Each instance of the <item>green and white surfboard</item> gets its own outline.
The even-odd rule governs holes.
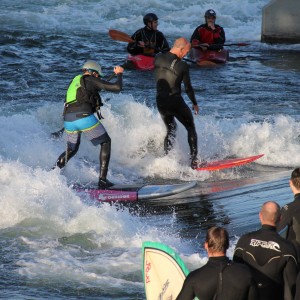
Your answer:
[[[181,290],[184,281],[189,272],[189,271],[180,257],[175,251],[162,243],[146,241],[142,244],[143,258],[143,279],[145,288],[146,298],[148,300],[168,300],[172,299],[175,300]]]

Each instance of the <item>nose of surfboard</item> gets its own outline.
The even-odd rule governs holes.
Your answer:
[[[221,160],[204,163],[199,165],[195,170],[200,171],[215,171],[223,169],[231,168],[247,164],[252,162],[262,157],[265,154],[261,154],[257,155],[243,158],[236,158]]]

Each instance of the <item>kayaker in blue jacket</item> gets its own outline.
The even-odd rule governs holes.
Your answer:
[[[122,78],[123,68],[119,66],[114,67],[114,72],[117,76],[117,81],[114,83],[109,82],[102,79],[101,67],[97,62],[89,60],[82,66],[83,74],[77,75],[71,82],[68,88],[64,108],[64,126],[66,134],[67,146],[66,151],[61,154],[57,160],[55,167],[63,168],[66,164],[77,152],[79,148],[81,139],[81,134],[84,133],[87,138],[96,146],[101,145],[99,157],[100,163],[100,170],[98,188],[105,189],[114,185],[107,178],[108,167],[110,159],[111,147],[111,140],[103,125],[94,115],[102,104],[101,99],[98,93],[102,90],[114,92],[120,92],[122,88]],[[101,119],[101,114],[97,116]]]
[[[130,54],[135,55],[141,54],[149,56],[153,56],[160,52],[167,52],[170,48],[168,43],[163,33],[157,30],[158,24],[158,18],[156,14],[152,13],[148,13],[143,17],[143,21],[146,26],[136,31],[131,38],[136,42],[128,43],[127,50]]]
[[[219,25],[215,24],[216,18],[216,12],[212,9],[210,9],[205,12],[204,18],[205,16],[205,23],[197,27],[194,31],[191,37],[190,41],[193,47],[197,46],[203,50],[219,50],[223,48],[222,46],[225,42],[226,38],[225,37],[225,32],[223,28]]]

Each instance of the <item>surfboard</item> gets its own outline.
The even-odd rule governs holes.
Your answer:
[[[196,186],[197,182],[193,180],[193,182],[182,183],[178,184],[158,185],[114,185],[109,189],[105,190],[101,190],[89,187],[85,187],[75,186],[74,188],[77,192],[87,194],[91,198],[98,201],[103,202],[125,201],[126,202],[135,201],[145,199],[153,199],[160,198],[177,194],[188,190]]]
[[[252,156],[244,158],[237,158],[221,160],[216,161],[208,162],[204,164],[200,164],[195,170],[202,171],[215,171],[223,169],[231,168],[247,164],[252,162],[264,156],[264,154],[259,154],[261,155]]]
[[[142,273],[146,296],[147,300],[158,300],[176,299],[181,290],[184,281],[189,272],[189,271],[180,257],[175,251],[162,243],[146,241],[142,245],[143,264],[142,269]]]

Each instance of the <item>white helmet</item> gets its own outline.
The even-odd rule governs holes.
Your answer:
[[[103,76],[101,66],[96,62],[92,60],[89,60],[85,62],[82,68],[84,70],[94,71],[98,72],[100,76]]]

